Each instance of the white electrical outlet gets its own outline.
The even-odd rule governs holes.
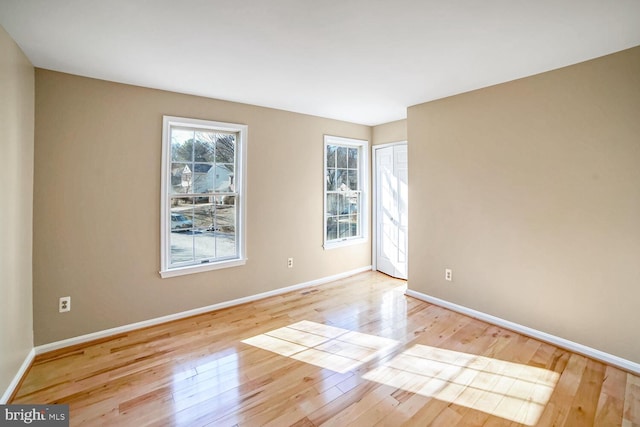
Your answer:
[[[287,264],[288,268],[293,268],[293,258],[288,258],[288,260]]]
[[[71,299],[70,295],[65,297],[61,297],[59,300],[59,311],[60,313],[65,312],[67,312],[71,310]]]
[[[448,281],[452,281],[452,270],[447,268],[446,270],[445,268],[445,280]]]

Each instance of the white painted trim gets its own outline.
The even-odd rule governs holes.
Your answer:
[[[472,309],[412,290],[408,289],[406,295],[428,302],[477,319],[517,332],[591,358],[622,369],[640,376],[640,364],[587,346],[519,324]]]
[[[344,247],[349,246],[357,245],[366,243],[369,241],[365,238],[356,238],[352,239],[344,240],[324,244],[323,247],[326,250],[330,250]]]
[[[253,295],[232,300],[173,314],[100,331],[42,345],[35,347],[35,354],[37,355],[71,346],[76,345],[130,331],[160,324],[221,309],[230,307],[297,290],[330,282],[371,270],[371,265],[368,266],[310,281]]]
[[[408,144],[407,140],[401,140],[401,141],[379,144],[372,145],[373,150],[386,148],[398,145],[406,145]]]
[[[11,396],[12,395],[34,360],[36,353],[34,348],[32,348],[27,355],[24,360],[18,371],[0,399],[0,404],[6,404]]]
[[[219,269],[235,267],[245,265],[247,260],[245,259],[233,259],[231,260],[214,262],[200,265],[190,265],[182,267],[177,267],[164,271],[159,272],[162,278],[166,278],[179,276],[189,274],[191,274]]]
[[[372,239],[371,254],[372,270],[377,272],[377,247],[378,235],[377,228],[378,230],[377,220],[377,192],[377,150],[381,147],[373,145],[372,147],[371,174],[372,183],[371,192],[371,210],[372,220],[371,227]]]

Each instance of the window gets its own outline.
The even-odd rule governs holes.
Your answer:
[[[163,129],[161,232],[161,277],[167,277],[245,264],[244,251],[244,169],[248,126],[184,118],[164,116]]]
[[[361,242],[366,238],[367,222],[367,162],[368,142],[366,141],[330,136],[324,136],[324,173],[325,177],[324,190],[324,245],[325,249]]]

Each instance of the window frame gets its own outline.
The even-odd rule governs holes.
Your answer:
[[[365,140],[350,138],[328,135],[324,135],[323,166],[323,248],[327,250],[364,243],[368,240],[369,222],[369,141]],[[327,231],[328,216],[327,195],[327,147],[331,145],[340,146],[351,148],[357,148],[359,154],[358,177],[358,184],[360,195],[360,204],[358,213],[360,236],[349,237],[341,239],[328,240]]]
[[[246,158],[248,129],[247,125],[164,115],[163,120],[162,139],[161,196],[160,216],[161,240],[161,264],[160,277],[165,278],[244,265],[247,259],[246,254]],[[236,257],[226,259],[200,262],[196,261],[191,265],[172,266],[170,261],[171,253],[170,243],[171,221],[171,142],[171,131],[173,127],[189,128],[236,133],[234,184],[237,195],[235,200],[236,214]]]

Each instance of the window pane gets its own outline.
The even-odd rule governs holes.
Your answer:
[[[358,236],[359,234],[358,219],[358,215],[351,215],[349,218],[349,222],[350,232],[351,236]]]
[[[348,173],[348,188],[352,190],[358,190],[358,171],[356,170],[349,170]]]
[[[360,209],[359,210],[360,203],[360,199],[361,193],[357,192],[358,193],[351,193],[347,198],[347,203],[349,204],[348,211],[349,214],[357,213]]]
[[[193,219],[194,229],[200,231],[206,231],[213,228],[214,224],[215,208],[214,204],[209,201],[209,197],[203,197],[201,198],[196,198],[196,203],[194,207],[194,217]],[[213,196],[210,198],[213,199]]]
[[[336,182],[338,187],[337,189],[341,191],[346,191],[348,188],[348,171],[345,169],[338,169],[336,173],[337,174],[337,178]]]
[[[356,169],[358,166],[358,149],[356,148],[349,148],[348,151],[348,167],[352,169]]]
[[[227,196],[215,196],[217,225],[220,231],[224,231],[225,227],[229,227],[231,229],[235,228],[235,210],[236,196],[231,195]]]
[[[216,232],[216,256],[219,258],[226,258],[233,257],[237,255],[236,243],[235,238],[235,229],[231,229],[227,232]]]
[[[216,133],[216,156],[215,161],[219,163],[228,163],[235,164],[235,154],[236,134],[228,134]]]
[[[326,150],[327,162],[326,160],[327,166],[327,168],[335,168],[336,166],[336,151],[337,147],[333,145],[327,145]]]
[[[191,203],[192,199],[187,198],[185,199],[174,199],[175,206],[171,210],[171,231],[175,232],[190,231],[193,227],[193,206]]]
[[[216,192],[235,192],[234,171],[234,164],[219,164],[221,163],[215,165],[213,172],[214,180],[214,188]]]
[[[195,133],[194,150],[194,162],[215,162],[215,133],[211,132],[204,132],[200,131]]]
[[[194,229],[193,236],[195,256],[195,260],[211,259],[216,257],[216,239],[214,231],[216,212],[216,206],[214,202],[215,197],[211,196],[204,198],[197,198],[194,210]],[[198,203],[198,201],[202,201],[206,199],[206,203]]]
[[[193,172],[192,177],[192,187],[190,191],[193,193],[209,193],[214,191],[214,169],[213,164],[207,163],[196,163],[192,165]]]
[[[333,240],[337,239],[337,217],[333,216],[331,216],[327,218],[327,240]]]
[[[194,241],[195,259],[198,260],[213,259],[216,255],[216,239],[213,232],[197,232],[193,234]]]
[[[345,238],[350,237],[350,235],[349,220],[347,216],[340,216],[338,222],[338,238],[342,239]]]
[[[193,237],[191,232],[176,233],[174,231],[171,236],[171,264],[174,264],[184,262],[191,262],[194,260],[193,247]]]
[[[236,243],[236,196],[216,196],[216,202],[215,231],[217,252],[216,257],[231,257],[236,256],[237,252]]]
[[[338,214],[339,204],[339,194],[331,193],[327,195],[326,205],[327,213],[330,215],[336,215]]]
[[[346,147],[338,147],[337,150],[337,168],[347,168],[348,166],[348,159],[347,161],[348,153],[347,155],[348,148]]]
[[[338,213],[342,215],[349,214],[349,205],[347,197],[347,195],[343,193],[338,193],[339,199],[339,206]]]
[[[189,197],[171,197],[171,214],[178,213],[183,213],[191,220],[192,218],[193,198]]]
[[[190,261],[194,260],[193,247],[193,228],[194,224],[193,207],[193,198],[174,198],[172,201],[172,207],[170,212],[171,230],[170,238],[171,250],[171,263]]]
[[[171,193],[175,194],[186,193],[191,192],[192,186],[193,173],[192,169],[193,165],[185,163],[172,163],[171,168]]]
[[[181,162],[189,162],[193,161],[193,146],[192,142],[194,137],[194,130],[188,130],[172,128],[171,133],[171,160]]]
[[[333,191],[337,190],[336,177],[336,170],[333,168],[329,168],[326,175],[327,183],[327,191]]]

